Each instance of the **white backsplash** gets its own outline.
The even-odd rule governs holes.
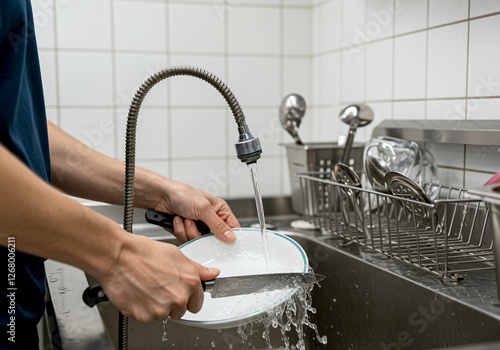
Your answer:
[[[500,40],[500,6],[497,0],[233,0],[32,0],[35,17],[48,118],[83,142],[112,157],[123,159],[125,122],[128,105],[140,83],[155,71],[171,65],[195,65],[209,70],[227,83],[241,104],[252,132],[263,143],[263,157],[258,163],[263,196],[288,195],[290,190],[285,150],[279,143],[292,141],[279,124],[277,109],[283,97],[292,92],[302,94],[309,105],[299,132],[304,141],[334,141],[347,133],[347,127],[338,120],[338,112],[348,104],[359,101],[368,103],[375,111],[373,124],[357,131],[356,141],[368,141],[374,126],[385,119],[500,119]],[[175,179],[226,198],[250,197],[254,194],[248,171],[236,158],[233,144],[238,139],[235,124],[223,98],[207,83],[191,77],[173,77],[155,87],[144,101],[138,124],[137,163]],[[500,150],[495,147],[458,147],[430,145],[440,166],[440,181],[470,187],[479,186],[500,168]]]

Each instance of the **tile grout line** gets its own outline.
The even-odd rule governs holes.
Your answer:
[[[56,106],[56,113],[57,123],[60,128],[62,124],[62,119],[60,107],[61,106],[60,95],[60,81],[59,62],[58,39],[57,30],[58,32],[57,17],[57,5],[55,1],[52,1],[53,11],[54,16],[53,17],[54,31],[53,35],[54,43],[54,54],[55,74]]]
[[[117,76],[116,67],[117,62],[116,59],[116,51],[115,53],[116,45],[115,20],[115,9],[114,4],[115,0],[110,0],[110,19],[111,41],[111,51],[112,65],[111,69],[112,81],[112,94],[113,98],[112,119],[115,125],[113,134],[114,136],[114,156],[117,160],[119,156],[119,137],[118,132],[120,129],[119,125],[118,108],[117,84],[116,81]]]

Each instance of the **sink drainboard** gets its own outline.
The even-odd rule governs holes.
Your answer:
[[[431,198],[438,198],[430,203],[426,203],[338,183],[333,181],[330,174],[325,172],[298,173],[305,219],[327,233],[360,244],[389,256],[414,265],[443,277],[455,280],[463,279],[468,272],[495,268],[491,230],[489,226],[489,206],[482,201],[470,198],[465,189],[428,183],[422,187]]]

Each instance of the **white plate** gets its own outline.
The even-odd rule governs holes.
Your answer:
[[[259,229],[248,228],[234,229],[236,240],[231,243],[222,242],[213,235],[206,235],[186,243],[180,246],[181,251],[189,258],[207,267],[218,267],[221,271],[219,277],[285,272],[308,272],[308,258],[301,246],[289,237],[272,231],[267,232],[270,261],[269,270],[266,266],[261,234]],[[222,329],[234,327],[250,322],[258,318],[269,309],[278,305],[292,295],[296,289],[287,289],[253,294],[220,298],[211,298],[210,293],[205,293],[203,308],[196,314],[188,312],[179,320],[171,320],[184,324],[197,327],[215,329]]]

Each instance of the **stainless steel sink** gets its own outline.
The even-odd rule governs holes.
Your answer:
[[[313,289],[313,305],[318,312],[310,318],[318,326],[319,334],[328,336],[328,343],[323,345],[316,341],[314,333],[305,326],[307,349],[434,349],[468,344],[467,349],[487,349],[487,342],[500,342],[500,304],[496,295],[496,283],[494,271],[481,271],[469,274],[462,282],[445,281],[428,272],[355,244],[348,244],[333,236],[323,236],[319,230],[298,232],[290,227],[290,222],[298,218],[288,213],[274,213],[267,217],[277,226],[276,230],[288,235],[299,243],[306,251],[314,271],[327,276],[319,288]],[[177,324],[173,322],[168,322],[168,341],[162,342],[163,328],[161,322],[140,323],[130,320],[129,329],[129,349],[245,349],[236,329],[228,329],[220,331],[194,328]],[[72,344],[68,349],[92,349],[117,347],[118,312],[110,303],[97,306],[100,312],[94,323],[103,321],[108,336],[83,334],[77,341],[61,340],[62,344]],[[174,239],[162,229],[144,224],[141,218],[142,213],[137,210],[135,233],[149,236],[168,243],[175,243]],[[61,296],[49,282],[55,315],[56,330],[66,327],[60,322],[73,322],[57,316]],[[113,218],[116,213],[117,222],[122,218],[118,207],[98,207],[94,208]],[[253,349],[266,349],[266,343],[259,331],[254,333],[252,341]],[[77,287],[63,294],[65,307],[83,311],[82,305],[69,305],[69,292],[80,293]],[[279,331],[273,330],[271,338],[273,349],[282,346]],[[240,219],[242,226],[250,226],[256,218]],[[47,269],[48,276],[58,268],[55,264]],[[100,341],[86,344],[86,339],[100,339]],[[60,338],[75,336],[66,331]],[[55,282],[59,291],[61,280]],[[289,332],[290,338],[294,338],[294,332]],[[88,329],[81,323],[80,329]],[[95,282],[89,277],[90,284]]]

